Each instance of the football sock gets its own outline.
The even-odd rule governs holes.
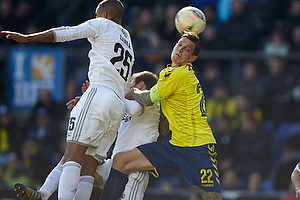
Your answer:
[[[58,189],[58,199],[61,200],[72,200],[76,192],[76,190],[78,186],[81,168],[81,166],[80,164],[73,161],[67,161],[63,166],[63,171],[60,178]]]
[[[91,194],[92,192],[94,180],[94,177],[87,175],[83,176],[81,176],[79,182],[78,187],[76,193],[74,197],[74,200],[77,200],[90,199]]]
[[[49,174],[46,179],[44,183],[38,191],[41,194],[42,200],[46,200],[57,190],[58,186],[58,185],[63,168],[64,167],[60,164],[58,164]]]
[[[121,172],[112,168],[111,169],[110,174],[100,198],[100,200],[117,200],[121,197],[124,190],[127,182],[128,180],[128,175],[124,174]]]

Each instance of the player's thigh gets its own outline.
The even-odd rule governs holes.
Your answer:
[[[149,161],[139,149],[135,148],[134,149],[129,151],[117,153],[113,158],[113,163],[112,167],[115,169],[127,174],[134,171],[147,170],[153,170],[154,168],[150,161]]]

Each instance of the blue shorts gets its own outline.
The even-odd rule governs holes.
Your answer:
[[[178,167],[189,187],[195,185],[204,190],[207,191],[221,192],[220,186],[220,182],[219,173],[217,167],[217,162],[216,158],[217,154],[214,148],[214,144],[211,144],[193,147],[181,147],[175,146],[169,143],[169,141],[165,141],[161,142],[155,142],[142,145],[137,147],[147,158],[155,168],[156,173],[157,171],[157,176],[163,171],[167,168],[170,170]]]

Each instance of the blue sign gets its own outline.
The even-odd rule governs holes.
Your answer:
[[[64,68],[63,51],[62,49],[44,48],[11,48],[9,55],[9,84],[8,92],[9,100],[9,107],[12,109],[29,109],[37,102],[40,89],[47,89],[51,92],[53,100],[60,101],[63,99],[63,88]]]

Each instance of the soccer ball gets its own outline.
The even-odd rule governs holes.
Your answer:
[[[199,9],[195,7],[189,6],[183,8],[178,11],[175,17],[175,24],[176,28],[180,34],[183,34],[185,32],[193,32],[198,35],[203,32],[204,29],[206,25],[206,18],[203,12]]]

